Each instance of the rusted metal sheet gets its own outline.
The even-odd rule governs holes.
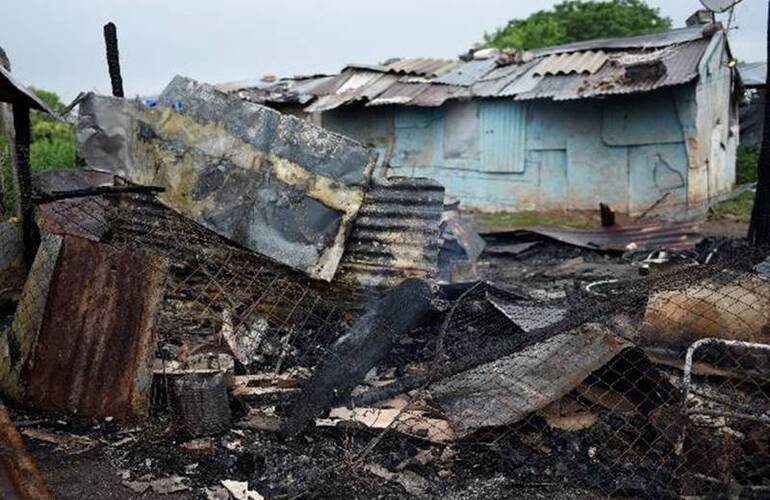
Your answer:
[[[22,438],[4,406],[0,402],[0,498],[7,500],[53,500],[54,497],[45,483],[35,461],[26,449]]]
[[[444,190],[441,185],[428,178],[396,178],[376,179],[367,195],[348,241],[346,253],[342,260],[339,278],[342,282],[366,286],[394,286],[405,279],[413,277],[421,278],[435,276],[438,252],[439,225],[443,208]]]
[[[40,255],[41,265],[38,270],[43,276],[37,276],[34,268],[29,279],[31,300],[44,301],[44,306],[27,307],[30,303],[20,302],[15,322],[34,321],[24,332],[34,346],[21,362],[20,377],[24,400],[41,409],[74,413],[90,417],[113,417],[126,421],[134,421],[147,417],[154,341],[153,324],[165,284],[167,264],[165,259],[148,255],[138,250],[120,249],[71,236],[64,236],[56,258],[50,258],[50,251]],[[55,261],[47,287],[48,268]]]
[[[489,234],[487,238],[495,240],[520,239],[524,240],[533,235],[538,235],[577,247],[612,252],[622,252],[635,250],[656,249],[681,250],[691,249],[703,240],[699,222],[668,223],[655,221],[630,224],[620,227],[589,229],[546,228],[522,230]]]
[[[464,437],[480,429],[513,424],[565,395],[631,345],[600,326],[588,324],[578,330],[557,335],[514,354],[437,382],[428,387],[428,395],[442,410],[458,437]]]
[[[671,47],[659,51],[660,62],[665,66],[666,70],[664,75],[638,80],[632,80],[627,75],[624,60],[647,54],[640,49],[612,54],[601,68],[592,75],[574,74],[561,74],[542,77],[532,89],[515,93],[518,100],[540,99],[569,100],[611,95],[650,91],[660,88],[688,83],[697,77],[699,63],[711,39],[704,39]]]
[[[555,54],[542,59],[535,69],[535,74],[543,76],[549,75],[572,74],[594,74],[607,62],[609,55],[602,51],[586,51],[582,52],[559,54]]]

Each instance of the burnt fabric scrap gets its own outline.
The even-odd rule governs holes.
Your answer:
[[[159,186],[166,190],[158,197],[164,204],[238,244],[303,272],[314,278],[330,281],[334,276],[344,250],[345,235],[360,209],[376,158],[374,153],[356,142],[301,120],[220,92],[211,86],[177,76],[162,93],[156,106],[148,107],[137,101],[91,95],[81,103],[78,136],[80,153],[91,167],[107,170],[135,184]]]

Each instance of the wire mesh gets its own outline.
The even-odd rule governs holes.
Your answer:
[[[41,410],[143,424],[142,434],[126,446],[105,446],[98,455],[135,478],[179,475],[195,495],[215,494],[224,479],[240,480],[268,498],[393,498],[572,497],[736,495],[761,498],[770,492],[770,409],[768,349],[770,289],[766,252],[731,241],[716,241],[666,259],[670,267],[652,265],[648,255],[628,254],[612,262],[634,272],[614,280],[581,275],[554,291],[554,274],[522,275],[514,282],[429,287],[430,294],[398,295],[404,291],[361,290],[336,283],[320,283],[238,246],[160,204],[151,194],[125,193],[60,200],[37,207],[43,240],[29,277],[9,286],[5,328],[3,391]],[[231,429],[192,439],[171,422],[180,409],[171,385],[182,376],[221,373],[228,388]],[[295,435],[282,432],[301,398],[323,401]],[[554,244],[536,255],[552,268],[576,252]],[[316,385],[322,367],[334,367],[339,385]],[[102,442],[114,443],[123,438],[108,426],[98,432]],[[2,248],[6,255],[21,255],[20,237]],[[751,344],[694,344],[705,337]],[[323,387],[324,394],[307,394],[312,387]]]

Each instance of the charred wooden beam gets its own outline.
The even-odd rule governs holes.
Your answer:
[[[96,187],[64,191],[53,191],[49,193],[39,193],[34,196],[34,201],[38,203],[46,203],[68,199],[88,197],[92,196],[131,193],[157,193],[166,191],[163,187],[153,186],[100,186]]]
[[[118,97],[124,97],[123,83],[120,68],[117,32],[115,24],[109,21],[104,27],[104,34],[106,50],[106,55],[113,96]]]
[[[15,160],[12,164],[16,199],[17,214],[21,222],[24,245],[25,261],[28,269],[32,265],[40,242],[40,235],[35,220],[34,205],[32,198],[32,181],[29,152],[31,139],[30,118],[30,108],[20,103],[12,105],[15,150],[14,152]]]
[[[423,324],[432,314],[432,290],[427,282],[417,279],[409,279],[388,293],[357,320],[349,332],[339,339],[319,367],[310,381],[289,408],[289,417],[281,432],[288,437],[295,436],[324,411],[347,398],[354,387],[362,382],[369,371],[380,364],[388,355],[397,337],[406,333]]]

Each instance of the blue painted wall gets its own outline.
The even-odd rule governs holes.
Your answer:
[[[665,197],[665,204],[671,206],[687,204],[688,153],[685,141],[687,127],[695,123],[697,107],[682,105],[683,97],[693,93],[679,88],[638,95],[628,95],[604,99],[557,102],[544,100],[517,102],[510,99],[493,99],[452,102],[438,108],[396,107],[386,109],[355,107],[324,113],[323,125],[373,145],[383,152],[388,151],[388,141],[392,141],[389,175],[431,177],[444,184],[450,197],[461,200],[463,206],[487,211],[530,210],[595,209],[600,201],[609,203],[616,211],[639,214]]]

